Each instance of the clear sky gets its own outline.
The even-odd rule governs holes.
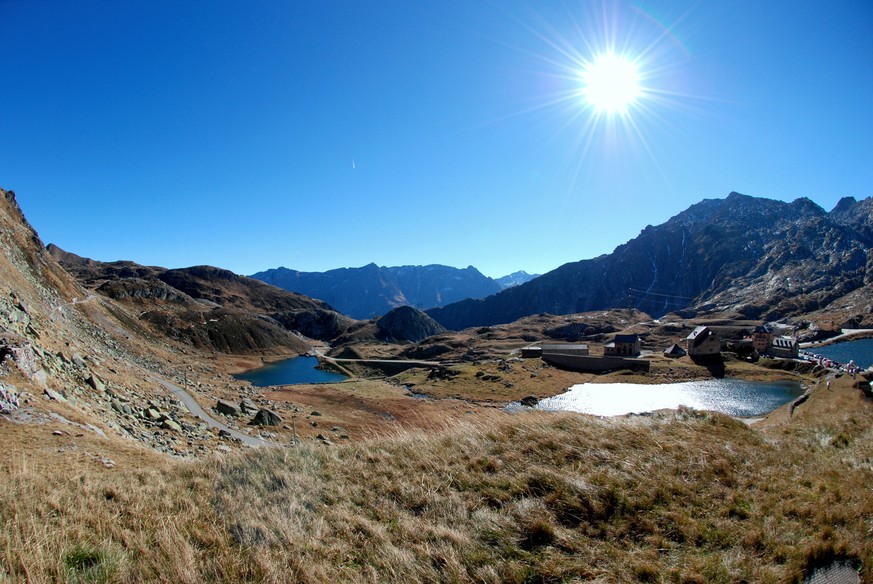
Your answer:
[[[519,269],[542,274],[564,263],[601,255],[704,198],[724,198],[730,191],[785,200],[806,196],[829,211],[842,196],[873,196],[873,1],[748,0],[654,1],[379,0],[357,1],[0,0],[0,187],[15,190],[22,208],[43,239],[83,256],[171,267],[211,264],[245,274],[281,265],[309,272],[363,264],[475,266],[493,278]],[[586,100],[585,70],[609,51],[637,67],[638,98],[622,112],[603,112]]]

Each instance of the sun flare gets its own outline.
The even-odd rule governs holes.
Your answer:
[[[581,75],[583,84],[582,94],[586,102],[598,112],[610,114],[621,114],[626,112],[628,108],[636,102],[641,93],[639,82],[639,76],[636,64],[625,57],[609,53],[600,56],[593,60],[584,70]]]

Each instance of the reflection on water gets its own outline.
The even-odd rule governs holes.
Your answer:
[[[317,358],[303,356],[272,363],[260,368],[232,376],[237,379],[250,382],[255,386],[261,387],[285,385],[302,384],[336,383],[346,380],[346,376],[336,373],[315,368],[318,364]]]
[[[569,411],[606,416],[645,412],[668,408],[674,409],[681,405],[701,410],[712,410],[735,416],[757,416],[766,414],[803,393],[800,383],[791,381],[769,382],[755,382],[733,379],[720,379],[656,385],[648,385],[621,383],[599,384],[580,384],[572,386],[566,393],[540,401],[536,409],[559,411]]]

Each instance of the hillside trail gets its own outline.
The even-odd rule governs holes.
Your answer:
[[[220,422],[209,415],[199,404],[194,397],[181,387],[162,378],[157,376],[152,376],[153,380],[160,384],[176,396],[193,415],[201,419],[211,427],[223,430],[239,440],[244,444],[251,447],[274,446],[279,446],[277,444],[261,438],[248,435],[238,431]]]
[[[226,425],[214,418],[205,411],[191,394],[181,387],[155,374],[150,374],[153,380],[163,386],[179,399],[192,414],[207,423],[210,427],[225,431],[230,435],[249,447],[275,446],[279,444],[266,440],[245,434]],[[89,316],[106,330],[111,330],[125,339],[130,339],[129,333],[110,319],[99,308],[90,312]],[[79,305],[91,302],[96,299],[100,302],[99,298],[94,294],[90,294],[82,300],[74,299],[73,301],[57,307],[59,313],[63,307]]]

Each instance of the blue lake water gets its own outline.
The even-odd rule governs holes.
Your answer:
[[[348,378],[344,375],[314,368],[319,364],[317,358],[301,356],[268,364],[263,367],[232,376],[237,379],[251,382],[255,386],[261,387],[300,384],[334,383],[343,381]]]
[[[611,416],[647,412],[662,409],[675,409],[682,405],[700,410],[710,410],[743,417],[764,415],[804,393],[800,383],[792,381],[766,382],[756,382],[733,379],[718,379],[668,384],[650,385],[621,383],[595,384],[590,383],[574,385],[566,393],[542,400],[536,405],[537,409],[556,411],[570,411],[605,416]]]
[[[854,360],[855,364],[864,369],[873,366],[873,339],[860,339],[862,340],[846,341],[815,348],[807,349],[811,352],[844,364],[848,364],[850,360]]]

